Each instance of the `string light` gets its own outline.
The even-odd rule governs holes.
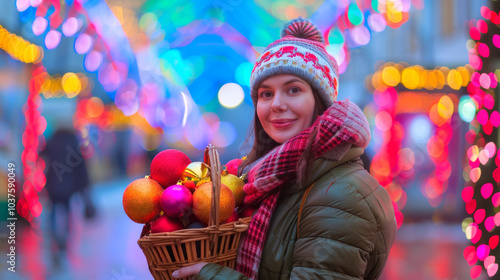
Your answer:
[[[474,71],[471,65],[461,66],[454,69],[449,69],[441,67],[437,67],[434,69],[426,69],[419,65],[410,66],[406,67],[401,64],[389,62],[381,66],[375,73],[371,75],[371,84],[369,86],[382,91],[386,87],[395,87],[401,84],[406,88],[412,90],[425,89],[429,90],[440,89],[447,85],[454,90],[459,90],[463,87],[467,86],[474,72]]]
[[[483,58],[488,58],[491,53],[499,51],[498,34],[493,35],[490,47],[486,41],[485,33],[498,33],[499,29],[489,30],[488,22],[492,23],[491,28],[499,27],[500,19],[497,13],[483,5],[480,12],[484,19],[477,20],[475,24],[471,21],[469,32],[472,40],[468,41],[467,45],[469,52],[469,62],[475,71],[470,77],[471,81],[467,87],[468,96],[464,96],[461,106],[464,110],[462,118],[470,121],[470,128],[464,137],[470,146],[466,154],[467,166],[464,167],[464,177],[467,186],[462,190],[462,198],[465,203],[466,212],[471,216],[464,219],[463,224],[467,225],[465,233],[467,238],[474,244],[464,249],[464,257],[471,267],[470,274],[472,279],[477,279],[485,268],[488,277],[494,277],[498,271],[498,260],[495,260],[495,253],[491,252],[498,246],[499,234],[494,234],[500,218],[499,213],[486,217],[486,211],[477,206],[492,203],[494,207],[498,207],[500,203],[500,196],[498,192],[493,194],[494,190],[493,185],[498,185],[500,181],[500,158],[495,143],[486,141],[484,135],[491,135],[500,124],[500,114],[495,109],[495,100],[493,92],[498,84],[498,69],[493,73],[487,73],[483,68]],[[484,167],[493,158],[496,168],[491,175],[486,172]],[[476,195],[473,199],[475,192],[481,196]],[[482,260],[482,264],[477,262]]]
[[[26,63],[35,63],[40,62],[43,58],[43,50],[42,48],[27,41],[21,37],[10,32],[0,25],[0,48],[9,54],[12,58],[20,61]]]
[[[39,156],[38,152],[39,146],[44,144],[43,132],[46,130],[46,122],[41,114],[40,109],[41,100],[39,93],[44,80],[46,77],[46,72],[44,68],[40,66],[33,66],[31,78],[28,85],[29,93],[25,113],[26,128],[23,134],[23,143],[24,149],[22,155],[23,170],[25,181],[23,185],[23,189],[19,196],[17,207],[18,213],[33,225],[38,227],[38,224],[33,222],[34,218],[39,217],[42,211],[43,207],[40,202],[38,194],[45,186],[46,178],[44,174],[45,164],[44,160]]]

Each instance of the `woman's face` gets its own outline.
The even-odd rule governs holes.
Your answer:
[[[311,86],[305,80],[293,75],[284,74],[282,75],[276,75],[268,78],[261,83],[258,89],[257,106],[256,104],[257,115],[262,126],[266,133],[275,141],[281,144],[293,137],[311,125],[313,120],[315,107],[315,101]]]

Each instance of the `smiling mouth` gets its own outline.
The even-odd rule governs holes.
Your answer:
[[[275,120],[271,121],[271,123],[274,127],[279,128],[283,128],[287,127],[296,121],[293,119],[281,119],[279,120]]]

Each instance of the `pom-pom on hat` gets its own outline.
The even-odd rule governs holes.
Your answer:
[[[263,81],[272,76],[282,74],[289,74],[297,76],[308,82],[317,92],[327,107],[331,106],[336,99],[338,94],[338,66],[336,60],[328,54],[325,48],[323,35],[316,25],[306,19],[300,17],[290,21],[283,26],[280,39],[270,44],[256,62],[252,71],[250,82],[252,100],[255,106],[257,102],[257,94],[258,88]]]

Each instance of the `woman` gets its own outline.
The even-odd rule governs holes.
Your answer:
[[[315,25],[300,17],[285,25],[281,39],[270,44],[255,64],[251,78],[251,94],[256,110],[254,124],[254,145],[239,170],[248,171],[248,182],[244,188],[247,195],[244,202],[248,205],[259,205],[248,230],[240,244],[235,270],[215,264],[202,263],[174,271],[173,277],[196,275],[195,279],[375,279],[380,276],[396,234],[396,224],[392,203],[386,191],[363,167],[360,157],[370,140],[369,126],[361,110],[348,100],[336,102],[338,70],[336,60],[325,51],[323,37]]]

